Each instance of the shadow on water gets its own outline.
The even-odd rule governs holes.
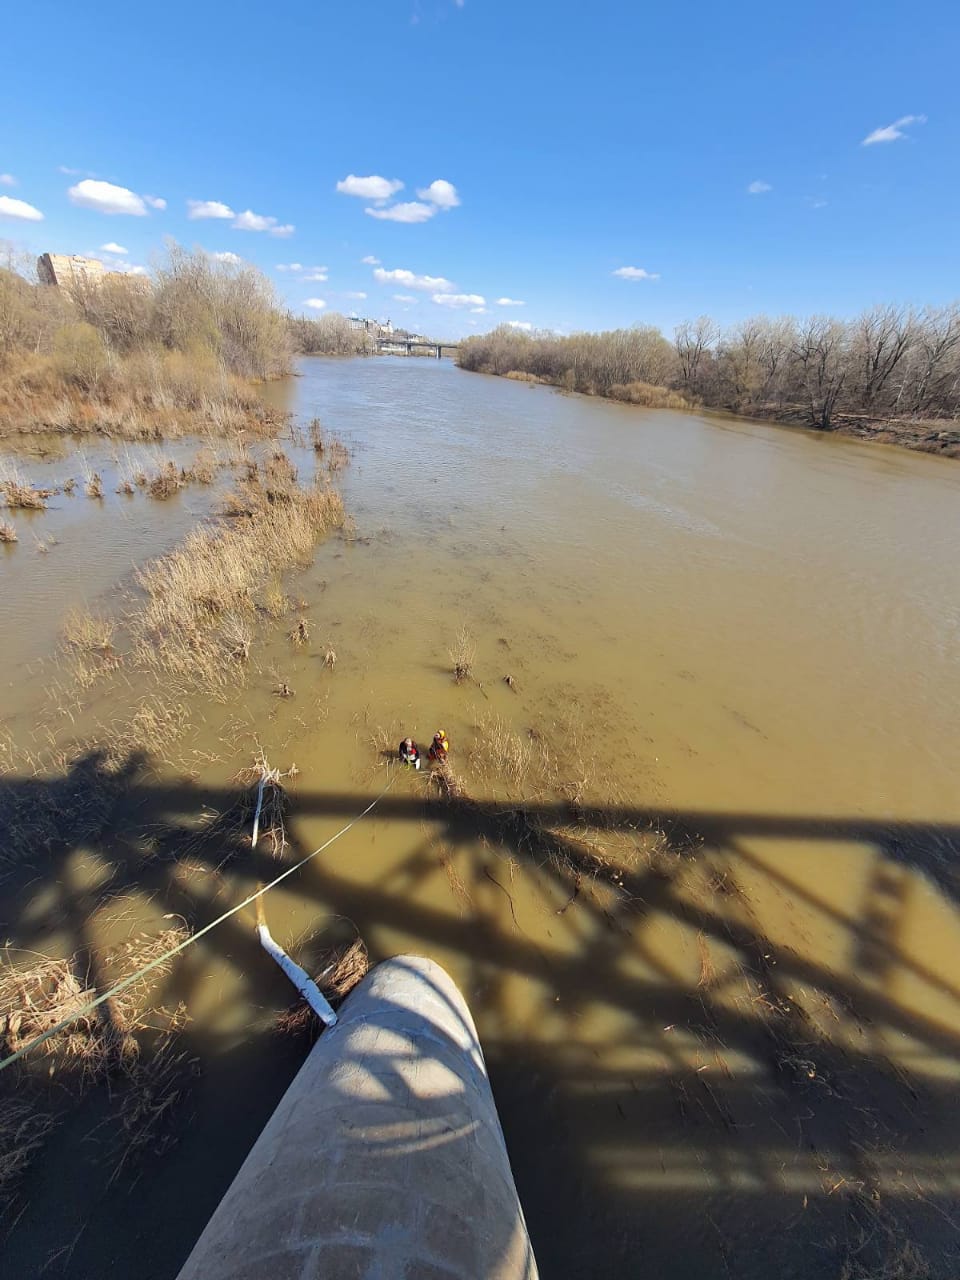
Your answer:
[[[906,954],[898,939],[909,881],[922,876],[952,910],[960,906],[960,827],[828,816],[662,811],[623,805],[590,810],[558,803],[476,804],[395,792],[384,797],[370,820],[411,823],[412,850],[375,883],[350,879],[321,858],[287,883],[319,913],[349,916],[364,937],[399,931],[424,952],[459,956],[461,984],[478,1024],[534,1248],[544,1277],[660,1275],[672,1279],[737,1275],[840,1276],[842,1259],[882,1256],[898,1238],[916,1239],[938,1264],[931,1275],[956,1275],[960,1253],[957,1078],[960,1073],[960,1022],[911,1005],[896,989],[903,977],[922,981],[944,1001],[960,1002],[960,979]],[[34,1274],[53,1251],[77,1236],[60,1274],[173,1277],[301,1061],[304,1048],[270,1035],[271,1012],[290,1002],[285,980],[262,961],[249,915],[236,915],[183,955],[159,999],[210,1002],[211,972],[234,971],[256,1016],[241,1028],[214,1020],[189,1026],[186,1035],[205,1068],[179,1146],[121,1188],[91,1174],[90,1127],[74,1117],[28,1184],[28,1205],[5,1245],[12,1274]],[[0,824],[43,817],[32,863],[11,867],[4,890],[3,933],[15,947],[93,955],[87,924],[107,896],[137,894],[200,928],[256,882],[277,875],[277,861],[251,849],[245,832],[197,841],[196,814],[229,809],[237,795],[225,789],[151,781],[138,758],[116,772],[91,755],[61,779],[5,778],[0,786]],[[768,937],[735,890],[737,876],[758,867],[746,840],[796,841],[798,863],[817,842],[858,848],[869,864],[856,917],[834,913],[833,928],[846,932],[844,965]],[[587,827],[662,831],[668,856],[632,870],[596,866],[578,840],[547,829],[571,822]],[[461,852],[467,883],[489,886],[491,903],[462,918],[418,898],[416,887],[437,870],[436,845]],[[291,793],[290,861],[306,854],[294,828],[298,819],[328,818],[338,826],[370,803],[368,794],[325,794],[303,788]],[[646,934],[654,917],[689,928],[717,957],[691,982]],[[533,938],[516,916],[505,872],[508,858],[538,881],[552,924]],[[764,865],[770,884],[831,914],[813,882]],[[507,985],[517,980],[529,983],[524,1026],[508,1003]],[[79,882],[71,872],[71,858],[80,851],[106,874]],[[715,890],[705,897],[687,891],[688,872],[708,867]],[[598,1005],[616,1019],[599,1040],[589,1028]],[[820,1000],[826,1020],[815,1027],[797,990]],[[177,851],[189,842],[195,874],[185,879]],[[141,838],[145,830],[165,833],[147,856]]]

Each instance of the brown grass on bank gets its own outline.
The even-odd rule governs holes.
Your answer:
[[[244,483],[244,514],[195,529],[175,550],[139,570],[136,580],[148,598],[130,619],[138,662],[147,668],[213,689],[234,678],[236,667],[223,661],[236,654],[236,617],[255,615],[259,595],[281,570],[306,560],[320,535],[343,524],[343,504],[339,494],[323,482],[307,487],[289,481],[281,493],[270,476],[259,470]]]
[[[14,526],[8,522],[0,521],[0,543],[14,543],[18,541],[18,535]]]
[[[679,393],[662,386],[657,386],[640,380],[636,380],[625,384],[613,384],[606,393],[611,398],[631,404],[649,408],[689,409],[693,407],[691,401]]]

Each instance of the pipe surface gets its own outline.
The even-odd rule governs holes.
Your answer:
[[[277,1107],[180,1272],[179,1280],[505,1280],[536,1280],[537,1271],[473,1020],[457,987],[440,966],[420,956],[401,956],[376,966],[342,1005],[337,1025],[324,1032]]]

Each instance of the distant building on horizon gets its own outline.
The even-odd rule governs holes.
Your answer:
[[[151,287],[148,276],[107,270],[102,261],[78,255],[44,253],[37,258],[37,269],[39,282],[69,292],[75,288],[97,287],[106,282],[122,281],[127,285],[142,290]]]
[[[107,274],[104,264],[100,260],[76,255],[71,255],[44,253],[37,260],[38,277],[41,283],[68,290],[78,285],[96,285],[101,283]]]

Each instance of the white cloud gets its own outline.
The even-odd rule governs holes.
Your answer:
[[[426,275],[418,275],[406,269],[387,270],[379,266],[373,271],[374,278],[380,283],[388,284],[392,283],[406,288],[430,292],[448,292],[453,290],[454,286],[452,282],[442,277],[434,277]]]
[[[924,114],[903,116],[887,126],[875,129],[863,139],[861,145],[866,146],[882,143],[894,142],[907,136],[905,129],[914,124],[925,124],[928,120]]]
[[[417,194],[420,200],[429,202],[441,209],[451,209],[460,205],[459,196],[454,185],[445,180],[439,179],[434,181],[426,188],[417,190]]]
[[[497,300],[497,305],[503,307],[516,307],[526,305],[524,301],[512,299],[508,297],[502,297]]]
[[[363,264],[376,266],[380,264],[381,260],[373,255],[367,255],[361,260]]]
[[[464,307],[481,308],[485,307],[485,299],[482,295],[460,294],[445,292],[432,294],[432,301],[437,305],[455,309]]]
[[[6,173],[0,173],[0,185],[11,187],[18,185],[17,179],[12,174]]]
[[[147,205],[158,211],[164,211],[167,207],[167,201],[163,198],[157,197],[150,195],[144,195],[143,198]]]
[[[488,314],[488,308],[480,306],[481,307],[477,307],[471,308],[471,314]]]
[[[432,218],[437,211],[437,206],[420,202],[407,202],[381,208],[375,207],[368,207],[364,210],[367,215],[378,219],[410,224],[422,223]]]
[[[210,219],[232,219],[236,216],[233,210],[227,205],[219,201],[204,201],[189,199],[187,203],[188,209],[188,216],[189,220]]]
[[[109,242],[100,246],[100,250],[106,253],[124,256],[129,252],[126,248],[114,242]]]
[[[242,264],[244,260],[238,255],[230,251],[223,251],[219,252],[212,252],[208,255],[212,260],[231,265],[238,265]]]
[[[284,238],[294,233],[295,227],[291,224],[279,224],[278,219],[272,216],[256,214],[250,209],[236,215],[232,225],[234,229],[256,232],[267,232],[272,236]]]
[[[310,298],[305,301],[304,305],[316,310],[321,310],[326,308],[327,304],[325,300],[320,298]]]
[[[528,332],[532,330],[533,326],[531,322],[511,321],[507,321],[508,326],[523,331]]]
[[[396,301],[407,304],[414,304],[418,302],[418,300],[414,295],[398,294],[394,294],[392,298]]]
[[[624,266],[612,272],[613,275],[622,279],[635,281],[640,280],[656,280],[660,278],[659,273],[651,273],[642,268],[628,266]]]
[[[282,264],[277,264],[276,269],[281,272],[299,272],[303,270],[302,264],[295,262],[296,263]]]
[[[44,219],[44,215],[38,209],[24,201],[6,196],[0,196],[0,216],[10,218],[27,221],[40,221]]]
[[[387,179],[378,175],[373,175],[362,177],[350,174],[344,179],[336,183],[336,192],[375,201],[386,201],[403,188],[403,182],[397,179]]]
[[[367,299],[367,293],[362,291],[349,291],[342,294],[344,298],[355,300],[363,300]]]
[[[828,201],[821,198],[813,198],[809,199],[810,208],[817,209],[827,207]]]
[[[110,215],[146,216],[147,210],[143,198],[126,188],[100,180],[85,179],[67,190],[72,204]]]
[[[747,193],[754,195],[764,194],[772,191],[772,186],[764,180],[753,180],[747,187]]]
[[[328,281],[328,270],[326,266],[312,268],[305,274],[301,277],[304,281],[324,283]]]

